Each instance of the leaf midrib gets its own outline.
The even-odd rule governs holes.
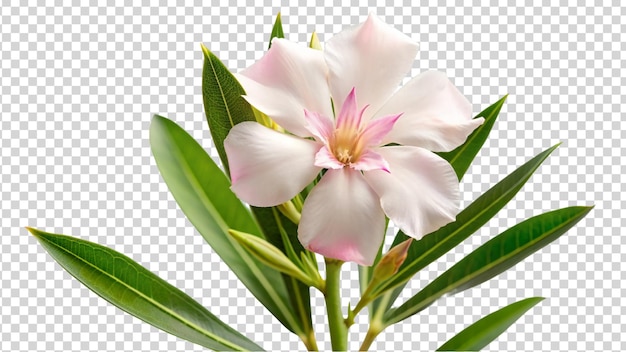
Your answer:
[[[207,55],[207,59],[209,62],[210,67],[211,65],[211,70],[220,91],[220,97],[221,97],[224,104],[225,109],[231,125],[231,127],[234,127],[234,122],[231,115],[229,107],[226,101],[224,92],[220,81],[218,77],[211,57],[212,53],[209,52],[209,55]]]
[[[547,156],[541,159],[537,165],[530,170],[528,174],[525,178],[521,179],[514,183],[514,187],[509,188],[509,191],[503,193],[493,202],[491,202],[491,206],[488,206],[482,209],[484,210],[478,212],[476,216],[472,217],[466,222],[463,224],[456,230],[452,232],[441,241],[437,243],[414,260],[412,263],[417,263],[422,260],[434,251],[452,239],[456,235],[468,226],[472,222],[476,219],[479,218],[494,207],[499,202],[509,194],[510,194],[512,189],[514,193],[518,191],[514,189],[519,185],[525,183],[532,175],[536,169],[540,166]],[[398,277],[407,272],[411,268],[417,266],[415,265],[410,265],[408,266],[397,274]]]
[[[119,283],[145,300],[151,303],[165,313],[178,320],[184,324],[219,343],[234,349],[234,350],[245,351],[246,349],[229,341],[223,339],[216,335],[214,335],[179,315],[175,312],[159,303],[115,276],[102,269],[71,251],[54,242],[49,240],[44,237],[40,237],[50,244],[88,265],[97,271],[102,273],[106,276]],[[127,258],[119,257],[121,259],[128,263]],[[85,243],[88,247],[90,245]]]
[[[442,289],[431,295],[419,304],[414,306],[412,310],[406,310],[403,312],[415,311],[440,297],[451,288],[457,287],[469,281],[478,275],[479,275],[490,269],[494,266],[517,254],[540,240],[545,238],[564,227],[568,225],[570,220],[578,216],[578,214],[570,217],[559,225],[541,236],[539,236],[526,243],[523,247],[517,247],[507,255],[502,256],[486,265],[481,269],[474,271],[472,275],[466,276],[462,279],[452,284],[446,286]],[[405,314],[407,313],[396,316],[400,318],[398,318],[388,321],[387,326],[407,318],[415,313]],[[453,265],[446,273],[451,271],[454,267]],[[483,247],[481,245],[477,250]],[[518,236],[515,237],[517,240]]]
[[[185,157],[185,154],[181,152],[179,148],[172,148],[178,155],[183,167],[183,171],[192,187],[205,207],[216,221],[223,232],[227,240],[250,269],[266,291],[270,296],[279,309],[289,321],[294,329],[299,330],[299,326],[296,322],[290,310],[284,305],[283,301],[274,289],[274,286],[270,284],[265,276],[248,254],[231,237],[228,233],[229,228],[206,195],[201,185],[199,180]]]

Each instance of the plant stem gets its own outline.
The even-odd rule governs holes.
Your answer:
[[[324,293],[327,309],[332,350],[335,351],[347,351],[347,328],[342,313],[340,297],[340,273],[343,262],[338,260],[330,259],[326,258],[326,288]]]
[[[375,339],[382,330],[384,330],[385,326],[382,322],[382,318],[385,311],[388,303],[391,298],[392,291],[388,291],[381,297],[381,301],[378,306],[377,310],[370,315],[370,325],[364,340],[358,351],[367,351]]]
[[[361,310],[372,302],[376,297],[375,295],[371,294],[372,288],[370,284],[367,289],[363,292],[361,297],[357,304],[348,315],[348,319],[346,321],[347,326],[350,327],[354,322],[354,318]]]
[[[313,329],[310,329],[307,335],[300,336],[301,339],[305,346],[306,347],[307,351],[318,351],[318,348]]]
[[[380,330],[378,330],[372,329],[372,325],[370,325],[370,327],[367,332],[366,336],[362,344],[359,349],[359,351],[367,351],[370,347],[374,340],[380,332]]]

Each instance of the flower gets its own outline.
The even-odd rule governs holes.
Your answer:
[[[364,23],[344,31],[330,39],[323,51],[311,49],[283,39],[274,39],[271,49],[257,62],[236,76],[246,91],[245,99],[253,106],[273,119],[289,133],[283,133],[254,122],[239,123],[232,128],[224,143],[231,171],[232,189],[240,199],[254,206],[273,206],[289,201],[316,178],[322,170],[326,171],[304,201],[297,237],[306,248],[331,258],[371,265],[384,238],[385,215],[410,236],[418,239],[455,219],[459,205],[458,179],[450,164],[433,152],[453,150],[464,142],[468,136],[484,119],[471,119],[471,105],[443,74],[435,71],[424,72],[397,89],[412,64],[418,49],[417,43],[371,14]]]

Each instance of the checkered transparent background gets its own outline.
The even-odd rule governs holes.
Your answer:
[[[478,245],[524,218],[564,206],[596,204],[591,214],[566,235],[497,278],[457,296],[446,297],[422,313],[386,330],[373,346],[374,350],[431,350],[482,315],[521,298],[536,296],[548,297],[493,343],[488,350],[625,350],[624,299],[626,278],[622,211],[624,207],[624,111],[626,9],[616,0],[588,6],[584,1],[521,6],[511,1],[471,5],[437,6],[396,0],[389,6],[334,5],[330,0],[305,7],[249,0],[232,6],[192,0],[185,6],[167,7],[165,2],[104,2],[71,1],[1,2],[0,11],[0,316],[0,349],[4,351],[198,351],[202,348],[170,336],[111,306],[68,275],[22,227],[29,225],[106,244],[128,255],[209,307],[216,315],[269,350],[297,350],[302,346],[248,293],[192,227],[169,194],[151,156],[147,135],[152,113],[160,113],[178,122],[216,157],[205,122],[200,91],[202,59],[199,43],[203,42],[234,71],[243,69],[263,54],[275,14],[281,10],[287,38],[304,43],[315,29],[323,41],[347,26],[363,21],[370,10],[422,44],[411,75],[425,69],[443,69],[479,111],[509,92],[510,96],[490,137],[461,185],[465,205],[529,158],[559,141],[564,142],[506,208],[468,241],[424,271],[409,286],[414,292]],[[315,321],[321,348],[329,349],[322,297],[314,292]],[[357,285],[355,266],[347,265],[344,297],[356,303]],[[352,349],[363,337],[367,326],[362,321],[351,330]]]

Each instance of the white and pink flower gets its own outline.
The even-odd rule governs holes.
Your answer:
[[[224,143],[231,171],[232,189],[243,201],[255,206],[273,206],[289,201],[326,169],[324,175],[305,200],[298,230],[298,238],[304,246],[327,257],[371,265],[384,238],[385,215],[410,236],[418,239],[454,220],[459,210],[458,179],[450,164],[432,152],[453,150],[464,142],[469,134],[482,123],[483,119],[472,119],[470,103],[441,72],[427,71],[410,80],[404,87],[397,88],[412,65],[419,46],[408,37],[370,15],[366,21],[331,38],[323,51],[311,49],[283,39],[274,39],[271,49],[257,62],[236,76],[246,91],[246,100],[290,133],[282,133],[254,122],[244,122],[233,127]]]

